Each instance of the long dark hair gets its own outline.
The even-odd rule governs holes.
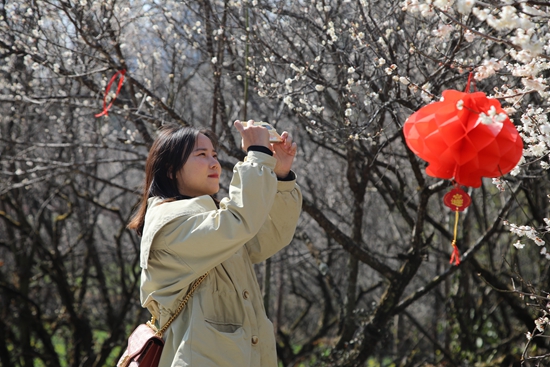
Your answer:
[[[178,188],[176,174],[183,166],[187,161],[194,148],[199,134],[201,133],[205,135],[215,144],[215,140],[211,132],[190,127],[184,127],[172,124],[167,124],[160,129],[159,134],[150,149],[146,163],[145,174],[145,178],[142,197],[137,210],[128,224],[128,229],[134,229],[140,237],[142,235],[148,199],[155,196],[165,200],[173,200],[181,197]]]

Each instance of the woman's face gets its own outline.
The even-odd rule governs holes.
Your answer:
[[[194,149],[191,153],[188,159],[181,169],[177,172],[176,177],[180,194],[192,197],[207,195],[213,195],[219,191],[219,182],[221,171],[221,167],[217,159],[217,154],[210,139],[201,133],[197,138]]]

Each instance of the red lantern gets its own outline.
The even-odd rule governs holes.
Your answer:
[[[518,132],[502,108],[498,100],[489,98],[482,92],[467,93],[454,90],[447,90],[442,93],[441,101],[429,104],[411,115],[405,122],[403,130],[407,145],[418,156],[429,163],[426,172],[430,176],[454,180],[455,188],[445,196],[444,203],[455,211],[453,250],[450,262],[457,265],[461,262],[456,243],[458,220],[458,212],[464,210],[471,202],[469,195],[458,187],[459,184],[465,186],[480,187],[482,177],[498,177],[509,172],[518,164],[523,152],[523,142]],[[471,73],[465,90],[469,90]]]
[[[516,129],[502,108],[498,100],[487,98],[483,92],[467,93],[451,90],[447,90],[442,93],[443,97],[442,101],[432,103],[422,108],[410,116],[405,123],[403,129],[407,144],[414,153],[430,164],[425,171],[430,176],[446,179],[453,179],[457,183],[465,186],[480,187],[482,177],[498,177],[511,171],[517,164],[522,156],[523,142]]]

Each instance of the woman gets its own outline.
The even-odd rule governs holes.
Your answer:
[[[218,192],[221,169],[213,143],[207,134],[191,128],[167,127],[162,130],[150,150],[146,165],[145,190],[140,207],[129,226],[141,235],[141,302],[163,326],[176,309],[194,281],[208,271],[208,275],[198,288],[185,308],[163,335],[165,342],[159,367],[178,366],[205,367],[236,366],[277,367],[274,329],[266,315],[259,286],[252,265],[268,258],[287,245],[292,239],[300,212],[302,197],[291,168],[297,147],[287,132],[281,133],[282,143],[270,145],[268,129],[248,123],[246,128],[237,120],[234,125],[241,134],[243,148],[248,152],[245,160],[235,165],[228,197],[218,202],[211,197]]]

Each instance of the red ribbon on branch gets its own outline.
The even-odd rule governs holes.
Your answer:
[[[123,69],[118,71],[113,75],[108,84],[106,88],[103,103],[103,111],[100,113],[95,115],[95,117],[108,116],[108,112],[111,107],[119,94],[123,84],[126,70]],[[112,85],[118,76],[120,76],[115,94],[115,95],[107,106],[107,97]]]

